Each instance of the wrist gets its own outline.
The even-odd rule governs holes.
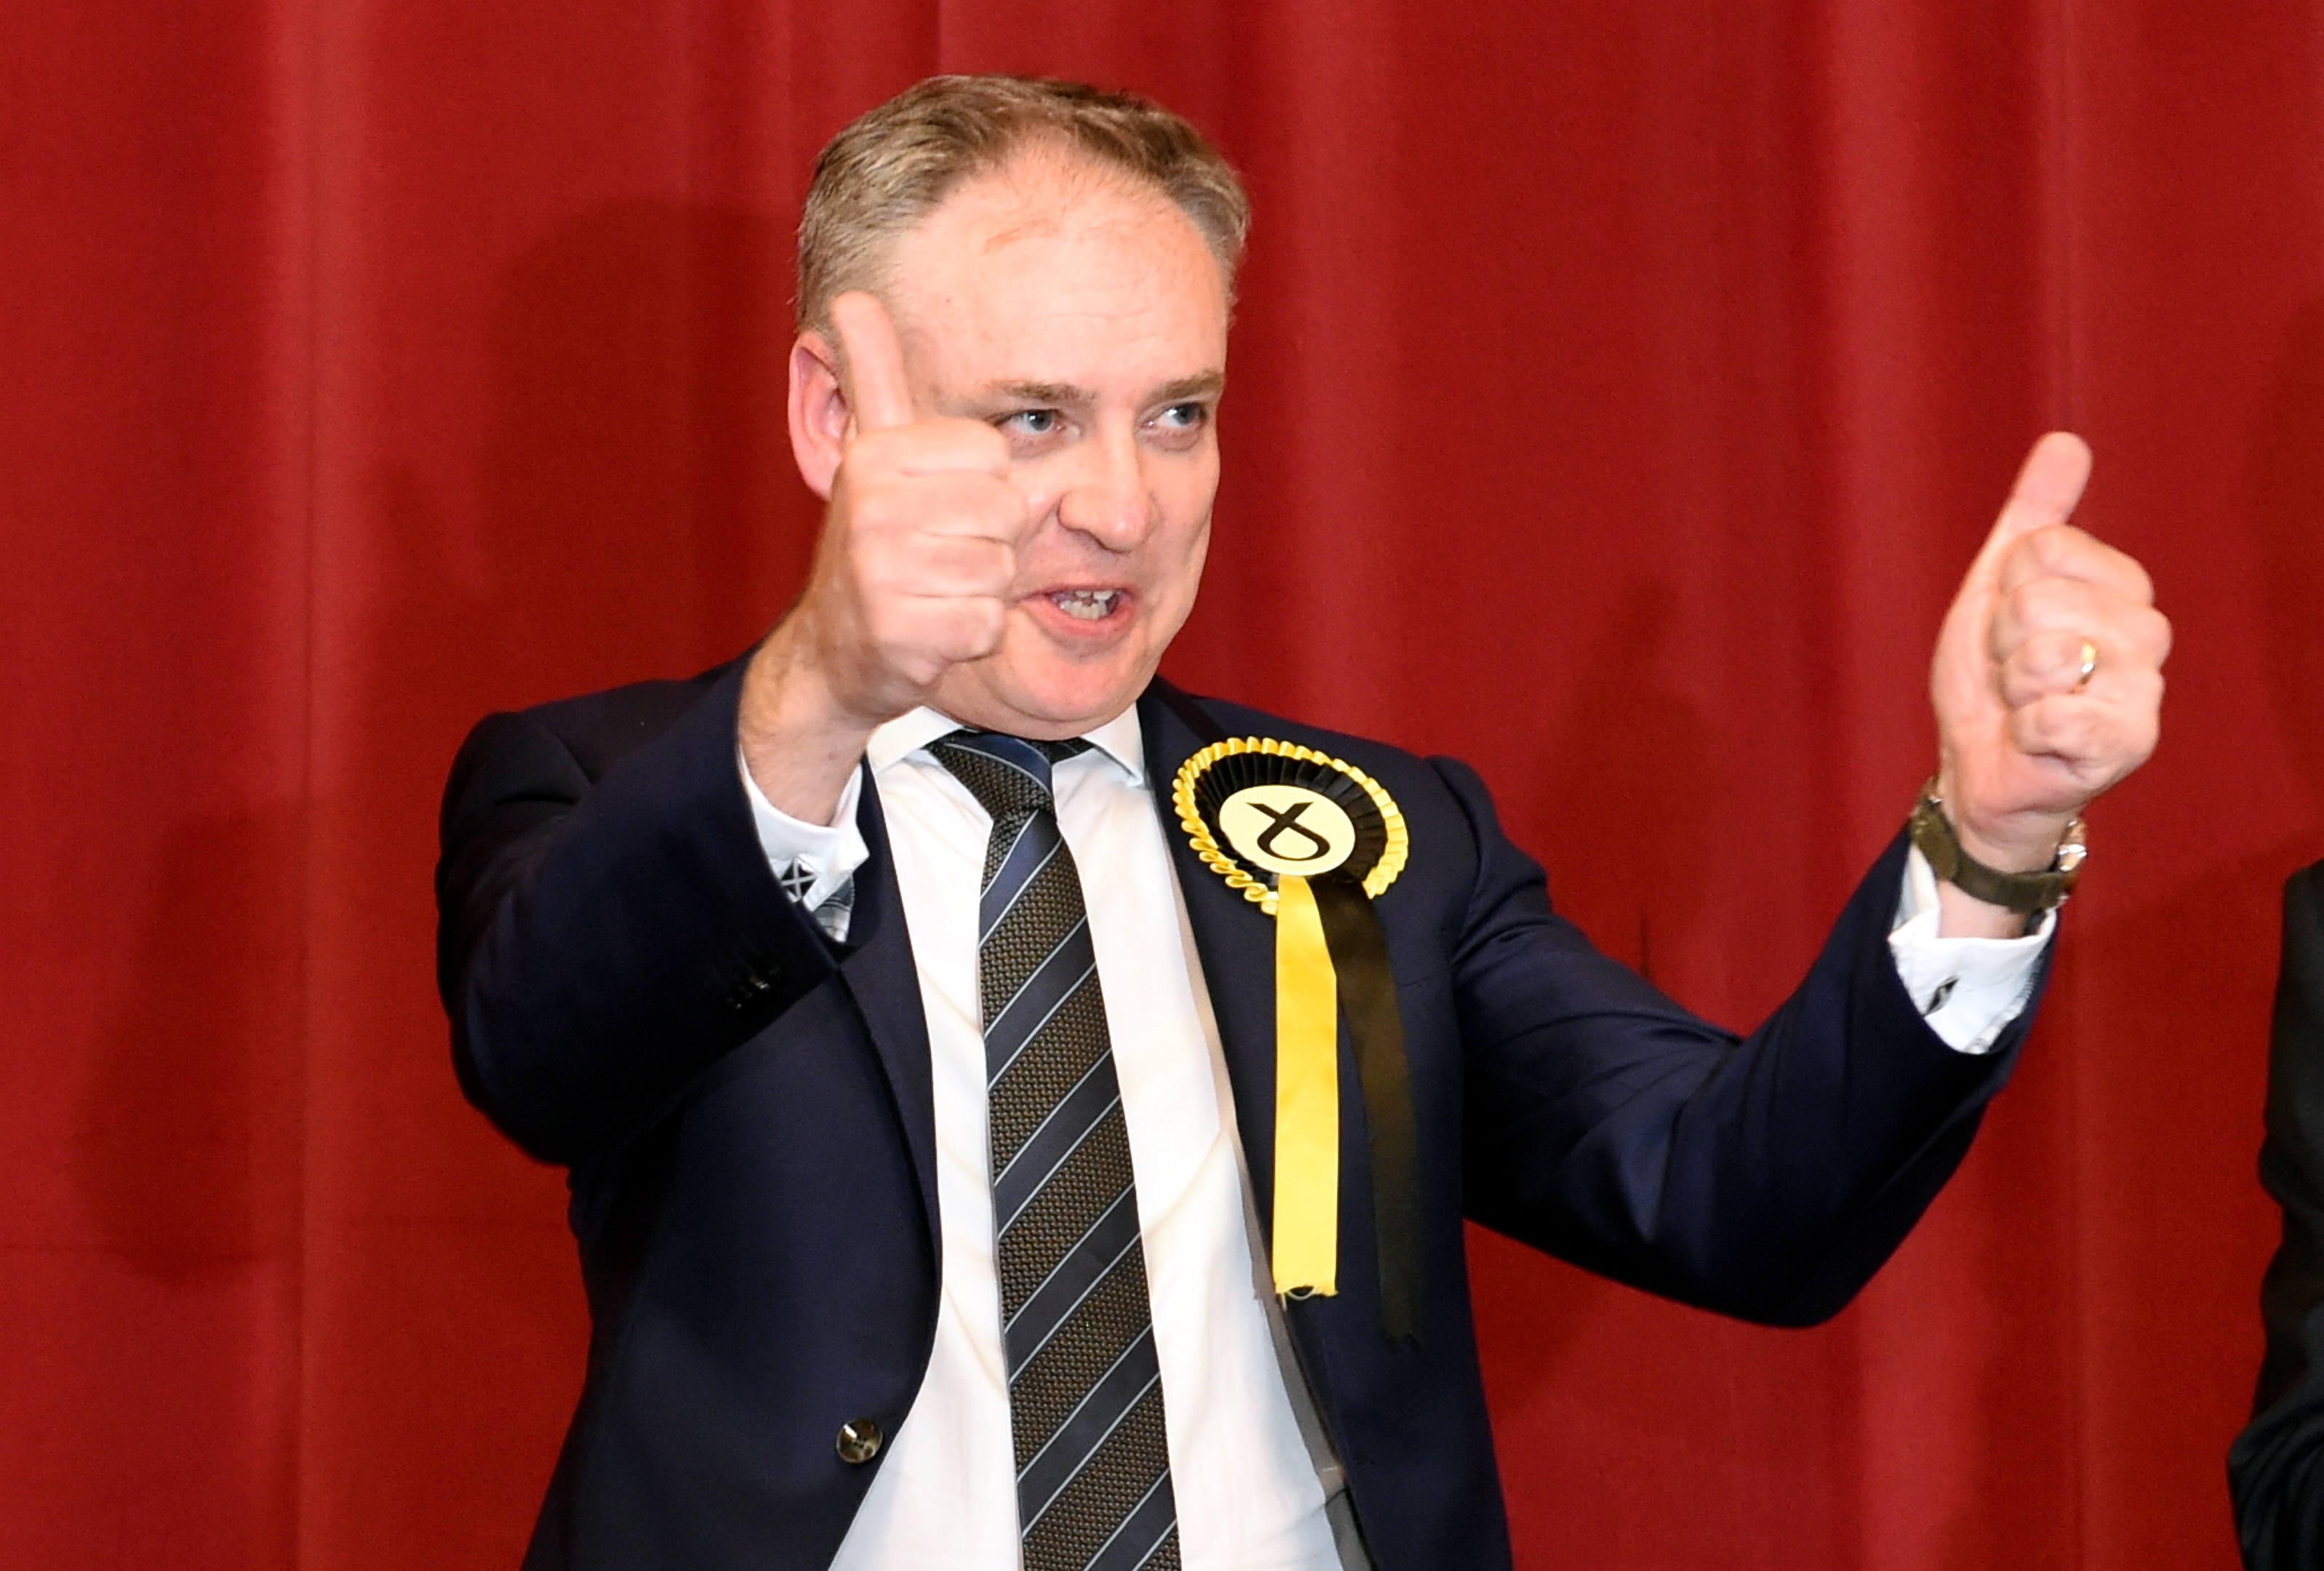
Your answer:
[[[828,822],[872,734],[884,720],[861,713],[843,701],[817,663],[805,657],[800,639],[779,626],[753,655],[744,676],[737,722],[737,739],[747,770],[770,802],[784,813],[807,823]]]
[[[2055,908],[2070,895],[2085,855],[2080,816],[2057,825],[2045,815],[2023,815],[2036,822],[2030,834],[1975,838],[1963,832],[1940,776],[1925,786],[1910,818],[1910,836],[1941,881],[1978,902],[2027,917]]]
[[[917,699],[885,692],[876,662],[858,656],[844,638],[837,635],[801,607],[779,622],[753,653],[744,683],[740,723],[746,749],[756,732],[770,736],[853,732],[864,737],[912,707]]]
[[[1923,790],[1941,804],[1941,813],[1961,850],[1981,864],[2001,873],[2036,873],[2052,868],[2068,834],[2080,823],[2080,813],[2027,810],[2006,814],[1981,814],[1965,805],[1950,768],[1941,770]]]

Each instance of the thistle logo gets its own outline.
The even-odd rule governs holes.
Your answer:
[[[1267,854],[1301,862],[1313,861],[1331,851],[1331,841],[1298,822],[1300,816],[1311,804],[1302,800],[1279,812],[1262,802],[1254,802],[1251,805],[1272,820],[1270,825],[1256,841],[1257,849]],[[1286,831],[1298,834],[1314,849],[1305,853],[1286,852],[1281,847],[1281,838]]]
[[[1239,858],[1273,873],[1311,877],[1331,871],[1345,862],[1357,845],[1357,830],[1346,811],[1322,793],[1298,785],[1272,783],[1250,786],[1231,795],[1221,806],[1218,816],[1222,837]]]

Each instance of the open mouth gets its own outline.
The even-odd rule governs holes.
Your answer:
[[[1053,592],[1047,597],[1065,615],[1077,620],[1093,621],[1103,620],[1112,612],[1120,597],[1121,591],[1114,589],[1102,590],[1075,590]]]

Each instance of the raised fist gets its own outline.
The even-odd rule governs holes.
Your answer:
[[[1032,521],[1028,500],[1011,485],[1009,441],[990,425],[966,418],[920,418],[914,409],[897,332],[877,299],[853,291],[833,300],[831,314],[847,381],[853,419],[809,583],[791,620],[837,703],[873,725],[907,712],[923,701],[952,666],[992,653],[1001,636],[1019,545]]]
[[[1940,792],[1965,850],[1978,860],[2006,871],[2048,866],[2066,824],[2091,800],[2142,765],[2155,747],[2172,626],[2154,607],[2152,582],[2137,562],[2068,523],[2090,472],[2090,451],[2078,436],[2055,431],[2037,442],[1943,622],[1932,666],[1932,695],[1941,734]]]
[[[744,683],[738,733],[745,764],[762,792],[780,809],[809,822],[827,822],[866,738],[877,726],[923,703],[954,666],[990,656],[1002,640],[1019,547],[1033,525],[1036,505],[1011,484],[1009,440],[991,425],[970,418],[923,418],[915,409],[897,330],[879,300],[865,292],[844,293],[831,303],[836,365],[816,350],[815,372],[828,397],[833,376],[841,380],[846,427],[828,483],[828,509],[807,583],[799,600],[754,655]]]

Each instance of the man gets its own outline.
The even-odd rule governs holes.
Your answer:
[[[2274,1011],[2261,1179],[2282,1211],[2282,1243],[2267,1271],[2260,1297],[2267,1347],[2257,1383],[2253,1419],[2229,1451],[2228,1470],[2245,1563],[2250,1571],[2300,1571],[2324,1562],[2324,862],[2292,874],[2284,889],[2282,954]]]
[[[1154,673],[1194,601],[1208,536],[1232,282],[1248,216],[1234,176],[1183,122],[1139,101],[1018,79],[927,82],[849,127],[822,155],[804,219],[789,410],[795,455],[829,511],[807,589],[761,646],[731,667],[487,719],[462,750],[445,804],[442,979],[468,1094],[528,1151],[567,1165],[595,1330],[588,1379],[527,1564],[538,1566],[1418,1567],[1507,1565],[1508,1552],[1466,1299],[1463,1214],[1627,1282],[1730,1313],[1794,1324],[1830,1315],[1877,1268],[1957,1163],[2026,1029],[2079,810],[2152,749],[2168,632],[2137,565],[2066,525],[2089,460],[2070,436],[2039,446],[1943,628],[1933,669],[1941,768],[1914,827],[1874,867],[1799,992],[1747,1042],[1687,1015],[1551,914],[1538,868],[1502,837],[1482,784],[1467,768],[1176,692]]]

